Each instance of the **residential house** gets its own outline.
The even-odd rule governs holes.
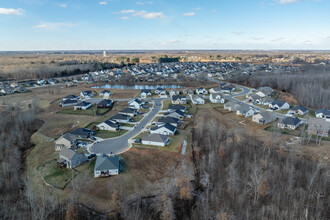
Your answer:
[[[135,99],[129,101],[128,103],[130,108],[133,108],[138,109],[142,108],[143,104],[143,102],[139,99],[135,98]]]
[[[205,104],[205,101],[201,96],[197,95],[190,95],[191,100],[193,104],[197,105],[198,104]]]
[[[176,127],[168,123],[165,124],[159,125],[158,125],[154,127],[150,128],[150,133],[153,134],[157,134],[170,135],[174,135],[177,129],[176,128]]]
[[[112,94],[111,91],[107,90],[103,90],[99,95],[99,96],[103,96],[104,99],[108,99]]]
[[[207,90],[205,88],[201,87],[196,89],[196,94],[200,95],[204,95],[208,94]]]
[[[166,95],[166,90],[163,88],[158,87],[157,89],[156,87],[155,94],[162,96],[160,95]]]
[[[209,97],[210,101],[213,103],[225,103],[225,99],[222,97],[220,93],[211,93]]]
[[[256,104],[260,104],[263,105],[268,106],[275,100],[268,96],[265,97],[261,98],[259,98],[255,100]]]
[[[173,104],[187,104],[187,100],[186,96],[178,95],[174,95],[171,97],[172,103]]]
[[[97,128],[101,130],[116,131],[120,130],[120,126],[121,126],[119,122],[111,120],[107,120],[95,126],[97,127]]]
[[[76,100],[67,99],[60,102],[60,104],[61,107],[66,107],[76,105],[78,104],[78,101]]]
[[[187,88],[183,90],[183,94],[188,95],[193,95],[194,93],[194,91],[190,89]]]
[[[80,94],[81,97],[87,99],[91,98],[95,95],[92,91],[88,90],[86,91],[82,91]]]
[[[77,103],[79,104],[74,105],[74,110],[86,110],[92,106],[92,104],[88,102],[82,101],[84,102]]]
[[[78,138],[85,139],[92,137],[94,135],[94,131],[86,128],[78,128],[73,131],[69,133],[75,136]]]
[[[118,155],[112,155],[110,156],[103,154],[99,156],[97,156],[97,157],[94,168],[94,177],[105,177],[119,174],[120,159]]]
[[[113,101],[109,99],[104,99],[98,103],[97,108],[109,108],[113,106]]]
[[[187,108],[186,107],[182,105],[176,105],[178,104],[174,105],[170,105],[168,108],[168,112],[171,112],[179,110],[179,111],[186,112],[187,110]]]
[[[279,100],[275,100],[269,105],[270,109],[274,110],[278,110],[289,109],[290,107],[290,106],[287,102]]]
[[[330,121],[330,110],[326,109],[319,109],[315,111],[315,116],[318,118],[323,118],[327,120],[328,121]]]
[[[75,95],[71,95],[73,94],[69,95],[63,98],[63,101],[68,100],[76,100],[76,101],[80,99],[80,97]]]
[[[85,155],[83,154],[76,153],[76,152],[68,148],[64,147],[63,147],[60,152],[59,154],[60,158],[58,161],[58,162],[66,165],[66,167],[71,169],[76,167],[88,161]]]
[[[180,119],[184,119],[185,115],[184,111],[182,111],[178,109],[177,110],[168,112],[163,115],[166,117],[171,117],[176,118],[182,120]]]
[[[230,84],[225,84],[227,85],[221,86],[221,88],[222,92],[229,93],[231,93],[235,91],[236,87],[234,85]]]
[[[122,114],[117,113],[119,114],[117,114],[110,118],[110,120],[119,122],[120,123],[125,123],[129,122],[129,121],[131,118],[131,116]]]
[[[294,130],[299,127],[302,122],[299,118],[295,117],[286,117],[279,121],[278,123],[278,127],[283,129],[287,129]]]
[[[330,122],[329,122],[322,118],[314,118],[310,117],[308,123],[308,134],[313,135],[321,136],[324,137],[328,137],[330,132]]]
[[[141,143],[145,145],[161,146],[165,146],[169,144],[169,137],[166,135],[159,134],[153,133],[155,134],[148,134],[143,137],[142,138]]]
[[[136,116],[138,111],[136,110],[138,109],[130,108],[126,108],[122,110],[118,113],[125,115],[130,115],[128,116],[132,117]]]
[[[255,101],[261,98],[263,98],[255,93],[251,93],[246,95],[246,99],[248,99],[250,101]]]
[[[58,151],[62,149],[63,147],[70,148],[75,146],[77,141],[76,136],[69,133],[68,133],[66,134],[65,134],[59,138],[55,141],[55,150]]]
[[[169,92],[170,97],[171,96],[178,95],[180,94],[180,91],[176,89],[171,89]]]
[[[142,89],[141,92],[141,98],[147,98],[147,97],[152,95],[151,89]]]
[[[180,120],[178,118],[170,117],[163,117],[158,120],[158,124],[164,124],[168,123],[176,127],[180,124]]]
[[[43,79],[38,79],[37,82],[38,85],[45,85],[48,83]]]
[[[0,90],[1,93],[6,95],[13,94],[14,93],[14,89],[13,89],[9,87],[5,87]]]
[[[259,89],[260,95],[263,94],[265,98],[266,95],[267,96],[271,96],[274,92],[274,90],[270,87],[260,87]]]
[[[20,85],[16,82],[11,82],[10,85],[11,88],[15,88],[19,86]]]
[[[305,115],[309,113],[309,110],[303,106],[299,105],[300,106],[296,106],[290,109],[289,109],[288,113],[291,114]]]
[[[222,93],[222,91],[220,87],[216,87],[209,89],[209,93]]]
[[[265,111],[266,112],[261,112],[258,114],[252,116],[252,121],[253,121],[260,124],[267,124],[277,120],[277,116],[274,113]]]
[[[255,114],[255,110],[250,106],[245,104],[246,105],[241,105],[241,106],[237,108],[236,113],[237,115],[246,117],[250,117],[254,115]]]
[[[236,111],[241,105],[237,103],[230,101],[224,104],[224,109],[228,111]]]

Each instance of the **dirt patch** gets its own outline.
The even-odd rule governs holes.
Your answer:
[[[278,97],[279,100],[281,100],[285,101],[291,105],[298,105],[299,103],[292,94],[285,92],[281,92],[279,96]]]

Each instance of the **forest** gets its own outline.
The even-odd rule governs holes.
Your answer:
[[[269,86],[274,89],[279,90],[293,94],[294,96],[301,105],[303,105],[314,108],[330,108],[330,66],[328,65],[325,66],[321,65],[305,65],[301,68],[301,72],[293,73],[289,73],[285,72],[281,73],[267,73],[265,72],[253,74],[247,81],[247,85],[256,88],[263,86]]]

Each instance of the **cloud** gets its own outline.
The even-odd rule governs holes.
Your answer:
[[[67,4],[60,4],[59,6],[63,8],[66,8],[67,6]]]
[[[203,7],[198,7],[193,10],[197,11],[203,9],[201,8]]]
[[[21,8],[16,9],[8,8],[0,8],[0,14],[9,15],[21,15],[23,14],[25,10]]]
[[[289,4],[296,3],[302,0],[274,0],[280,4]]]
[[[107,2],[106,1],[102,1],[98,3],[101,5],[107,5]]]
[[[312,44],[312,42],[308,40],[307,40],[302,43],[306,44]]]
[[[35,26],[34,27],[34,28],[48,30],[57,30],[58,28],[65,27],[69,28],[75,26],[75,24],[71,23],[61,22],[53,23],[47,22],[49,23],[41,23]]]
[[[195,12],[186,12],[188,13],[184,13],[183,16],[195,16]]]
[[[214,9],[210,12],[214,13],[218,10]]]
[[[123,16],[125,17],[121,17],[120,19],[125,20],[129,20],[131,18],[127,17]]]
[[[145,18],[148,19],[153,19],[166,18],[166,16],[162,13],[164,12],[148,12],[144,10],[140,11],[136,11],[131,9],[129,10],[123,10],[118,13],[125,14],[132,14],[132,16]]]
[[[239,31],[233,31],[232,33],[239,36],[245,34],[245,32]]]
[[[131,13],[135,13],[135,10],[130,9],[128,10],[122,10],[118,13],[124,14]]]
[[[256,40],[262,40],[264,38],[262,37],[254,37],[251,39]]]
[[[136,4],[139,5],[148,5],[153,4],[153,1],[137,1]]]
[[[279,37],[281,38],[272,39],[271,42],[275,42],[280,41],[286,39],[283,37]]]

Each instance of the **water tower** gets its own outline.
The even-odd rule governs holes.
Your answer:
[[[107,56],[106,51],[103,51],[103,57],[106,57]]]

